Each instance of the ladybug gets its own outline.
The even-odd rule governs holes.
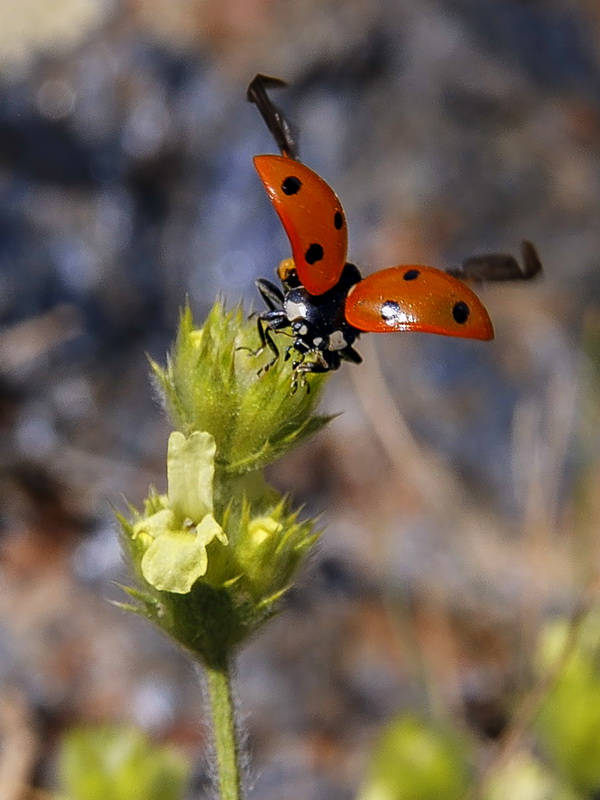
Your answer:
[[[282,80],[258,74],[248,87],[247,99],[257,105],[282,154],[254,156],[254,165],[290,241],[292,257],[282,262],[277,271],[281,286],[262,278],[255,283],[268,309],[256,316],[261,345],[256,354],[269,348],[274,358],[262,369],[267,370],[279,359],[280,353],[272,334],[281,331],[291,332],[292,342],[285,351],[286,360],[294,353],[292,384],[295,391],[299,379],[306,384],[306,373],[320,373],[338,369],[342,361],[357,363],[363,361],[353,345],[363,332],[420,331],[450,336],[482,340],[494,339],[494,331],[487,309],[465,281],[529,279],[540,273],[542,266],[535,247],[528,241],[522,243],[523,267],[512,255],[494,254],[471,257],[457,269],[447,272],[424,265],[394,266],[364,277],[355,265],[346,261],[348,236],[344,210],[334,191],[319,175],[298,160],[297,146],[291,128],[283,114],[267,94],[267,89],[286,85]]]

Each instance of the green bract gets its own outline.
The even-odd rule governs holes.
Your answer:
[[[311,392],[304,387],[291,393],[291,367],[280,358],[267,373],[257,374],[266,357],[250,353],[259,344],[254,323],[244,322],[240,309],[228,313],[217,302],[202,330],[195,330],[189,308],[182,315],[178,337],[165,369],[153,364],[153,370],[176,428],[170,435],[167,450],[167,494],[151,490],[141,511],[131,508],[130,518],[120,516],[124,544],[139,585],[125,589],[137,603],[123,607],[145,614],[179,642],[209,663],[223,663],[234,648],[276,612],[279,600],[292,583],[295,572],[317,538],[312,521],[300,521],[286,500],[265,483],[262,468],[325,424],[328,418],[311,415],[325,376],[308,376]]]

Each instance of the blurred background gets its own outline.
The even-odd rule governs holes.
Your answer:
[[[114,583],[125,580],[111,507],[142,500],[150,482],[163,489],[167,425],[150,386],[146,353],[163,362],[187,295],[199,323],[219,292],[231,303],[258,304],[253,280],[268,277],[290,249],[252,165],[252,155],[276,150],[255,108],[245,101],[245,88],[257,71],[285,78],[290,88],[274,97],[300,131],[301,158],[333,186],[344,204],[350,229],[350,258],[366,272],[405,262],[455,267],[470,254],[516,252],[523,237],[538,245],[546,276],[532,284],[487,286],[480,291],[496,326],[496,341],[484,344],[416,334],[364,337],[358,347],[366,363],[344,366],[329,382],[323,409],[340,414],[327,430],[271,471],[272,483],[324,520],[326,532],[284,614],[240,655],[237,676],[251,754],[250,774],[256,798],[354,798],[379,730],[396,714],[410,710],[470,732],[482,760],[508,728],[513,709],[534,683],[532,658],[539,629],[549,617],[570,615],[593,589],[598,549],[597,351],[600,241],[600,9],[596,0],[26,0],[0,2],[0,732],[4,752],[2,786],[55,787],[56,751],[65,732],[80,723],[134,723],[158,741],[174,743],[194,761],[193,796],[202,796],[210,783],[202,705],[195,675],[187,659],[146,623],[111,606],[105,598],[123,599]]]

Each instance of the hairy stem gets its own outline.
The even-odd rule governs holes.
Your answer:
[[[239,762],[240,758],[231,687],[231,679],[229,666],[225,663],[218,666],[210,665],[206,667],[206,676],[213,729],[213,742],[217,765],[217,776],[219,792],[219,800],[242,800],[243,795]]]

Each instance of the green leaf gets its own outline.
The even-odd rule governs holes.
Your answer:
[[[141,732],[131,728],[101,728],[79,728],[71,730],[63,741],[59,758],[59,772],[60,790],[72,800],[183,800],[191,773],[190,766],[182,756],[172,749],[153,745]]]
[[[409,715],[400,717],[388,726],[381,738],[373,758],[367,781],[358,796],[359,800],[462,800],[466,796],[469,784],[469,770],[466,744],[453,732],[435,727]]]

